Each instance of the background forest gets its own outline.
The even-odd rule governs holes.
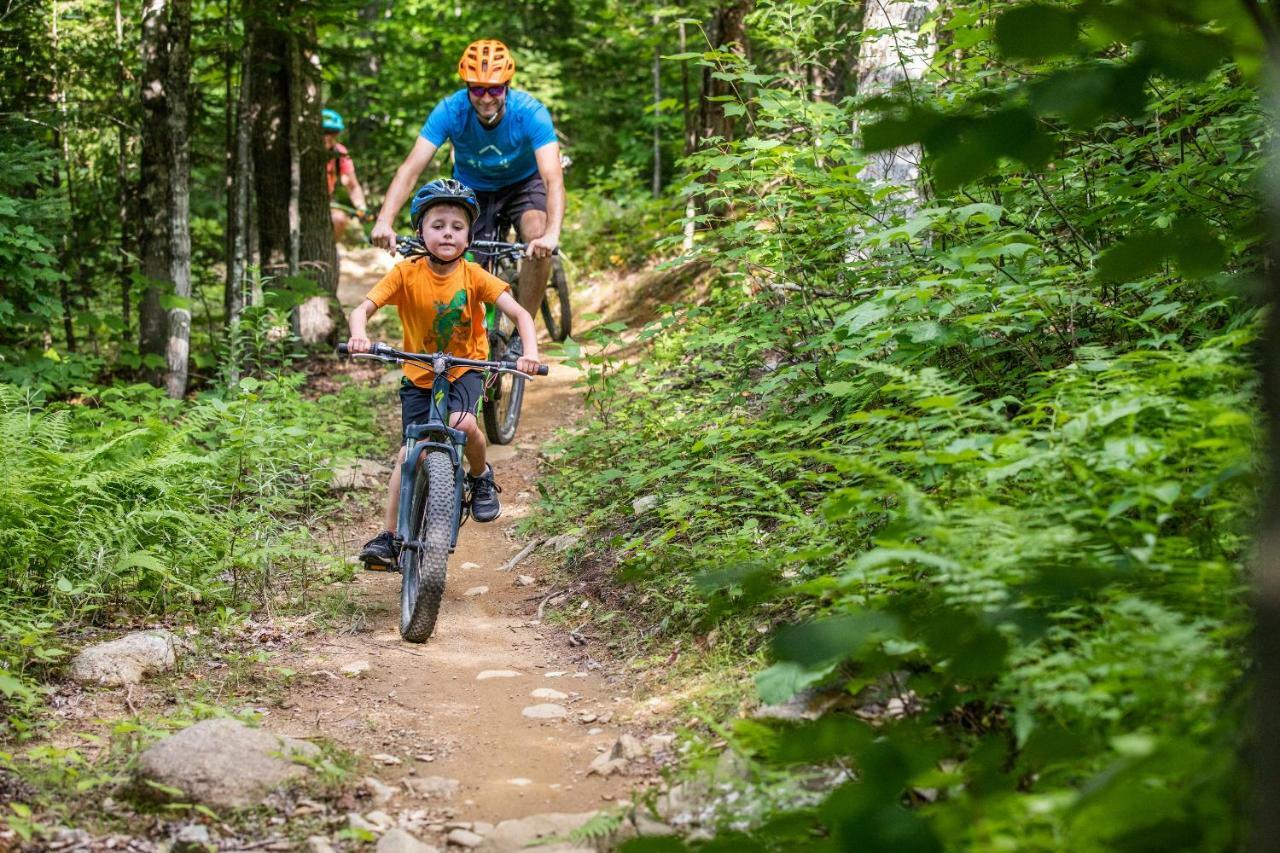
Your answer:
[[[873,3],[760,0],[650,7],[595,0],[461,4],[152,0],[142,9],[95,1],[12,2],[0,12],[0,382],[0,458],[1,686],[10,741],[37,734],[71,625],[142,613],[251,611],[282,572],[298,583],[336,571],[297,532],[326,501],[317,483],[370,427],[361,391],[347,387],[317,402],[297,395],[306,345],[281,329],[303,300],[337,286],[318,118],[322,106],[342,112],[359,175],[376,202],[434,101],[456,88],[455,58],[473,37],[505,39],[521,63],[516,83],[548,102],[572,160],[566,252],[579,277],[663,264],[702,284],[636,336],[599,324],[564,349],[584,371],[589,418],[563,438],[544,489],[547,532],[586,532],[566,571],[593,586],[592,620],[641,673],[675,657],[706,686],[692,698],[690,773],[714,762],[721,739],[750,770],[710,849],[1219,850],[1243,846],[1249,833],[1250,621],[1246,565],[1259,505],[1261,280],[1267,269],[1261,176],[1270,130],[1260,93],[1275,9],[1255,2]],[[748,713],[759,704],[805,708],[805,719],[782,722]],[[636,841],[636,849],[678,849],[684,841]]]

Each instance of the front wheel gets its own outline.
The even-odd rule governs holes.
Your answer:
[[[424,453],[420,461],[414,484],[408,541],[402,547],[400,561],[402,580],[400,633],[407,642],[424,643],[433,633],[445,588],[448,556],[457,519],[458,506],[455,468],[449,453],[444,450],[431,450]]]
[[[549,335],[555,342],[562,342],[569,337],[571,329],[571,309],[567,279],[560,257],[554,255],[551,277],[541,303],[541,315]]]

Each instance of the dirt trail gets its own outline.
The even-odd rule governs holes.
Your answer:
[[[551,592],[539,579],[531,586],[516,586],[519,574],[537,576],[536,559],[521,563],[513,572],[497,570],[526,544],[514,532],[515,523],[533,510],[538,450],[560,424],[573,421],[581,405],[569,368],[554,364],[549,376],[528,383],[517,443],[508,447],[491,447],[489,457],[502,490],[503,515],[492,524],[466,523],[450,561],[446,595],[433,639],[419,646],[402,642],[398,634],[399,574],[365,572],[356,580],[371,632],[332,636],[275,662],[306,676],[290,690],[271,728],[300,737],[322,735],[361,756],[389,755],[401,763],[384,763],[375,775],[393,786],[413,777],[438,776],[459,780],[460,790],[449,802],[413,799],[403,789],[383,810],[434,808],[433,818],[492,822],[539,813],[592,811],[628,793],[637,780],[585,775],[590,762],[622,733],[617,723],[630,715],[630,700],[618,686],[609,684],[586,650],[569,647],[565,633],[536,622],[538,603]],[[343,302],[353,305],[377,279],[386,263],[362,249],[344,257]],[[523,709],[549,703],[564,707],[569,716],[556,720],[527,719]],[[352,555],[378,528],[380,519],[371,514],[365,525],[353,531],[346,547]],[[355,678],[342,674],[342,667],[365,661],[369,668]],[[519,675],[479,679],[485,671],[511,671]],[[565,696],[535,697],[532,691],[549,688]]]

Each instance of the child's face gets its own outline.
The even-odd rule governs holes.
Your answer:
[[[461,208],[447,204],[440,204],[430,209],[421,224],[421,236],[428,249],[435,255],[445,261],[452,261],[461,255],[468,242],[469,222],[466,214]]]

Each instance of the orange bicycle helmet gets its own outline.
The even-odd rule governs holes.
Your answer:
[[[471,43],[464,51],[458,65],[458,72],[463,81],[469,84],[486,85],[503,85],[509,83],[515,72],[515,63],[507,47],[501,41],[490,39],[482,39]]]

